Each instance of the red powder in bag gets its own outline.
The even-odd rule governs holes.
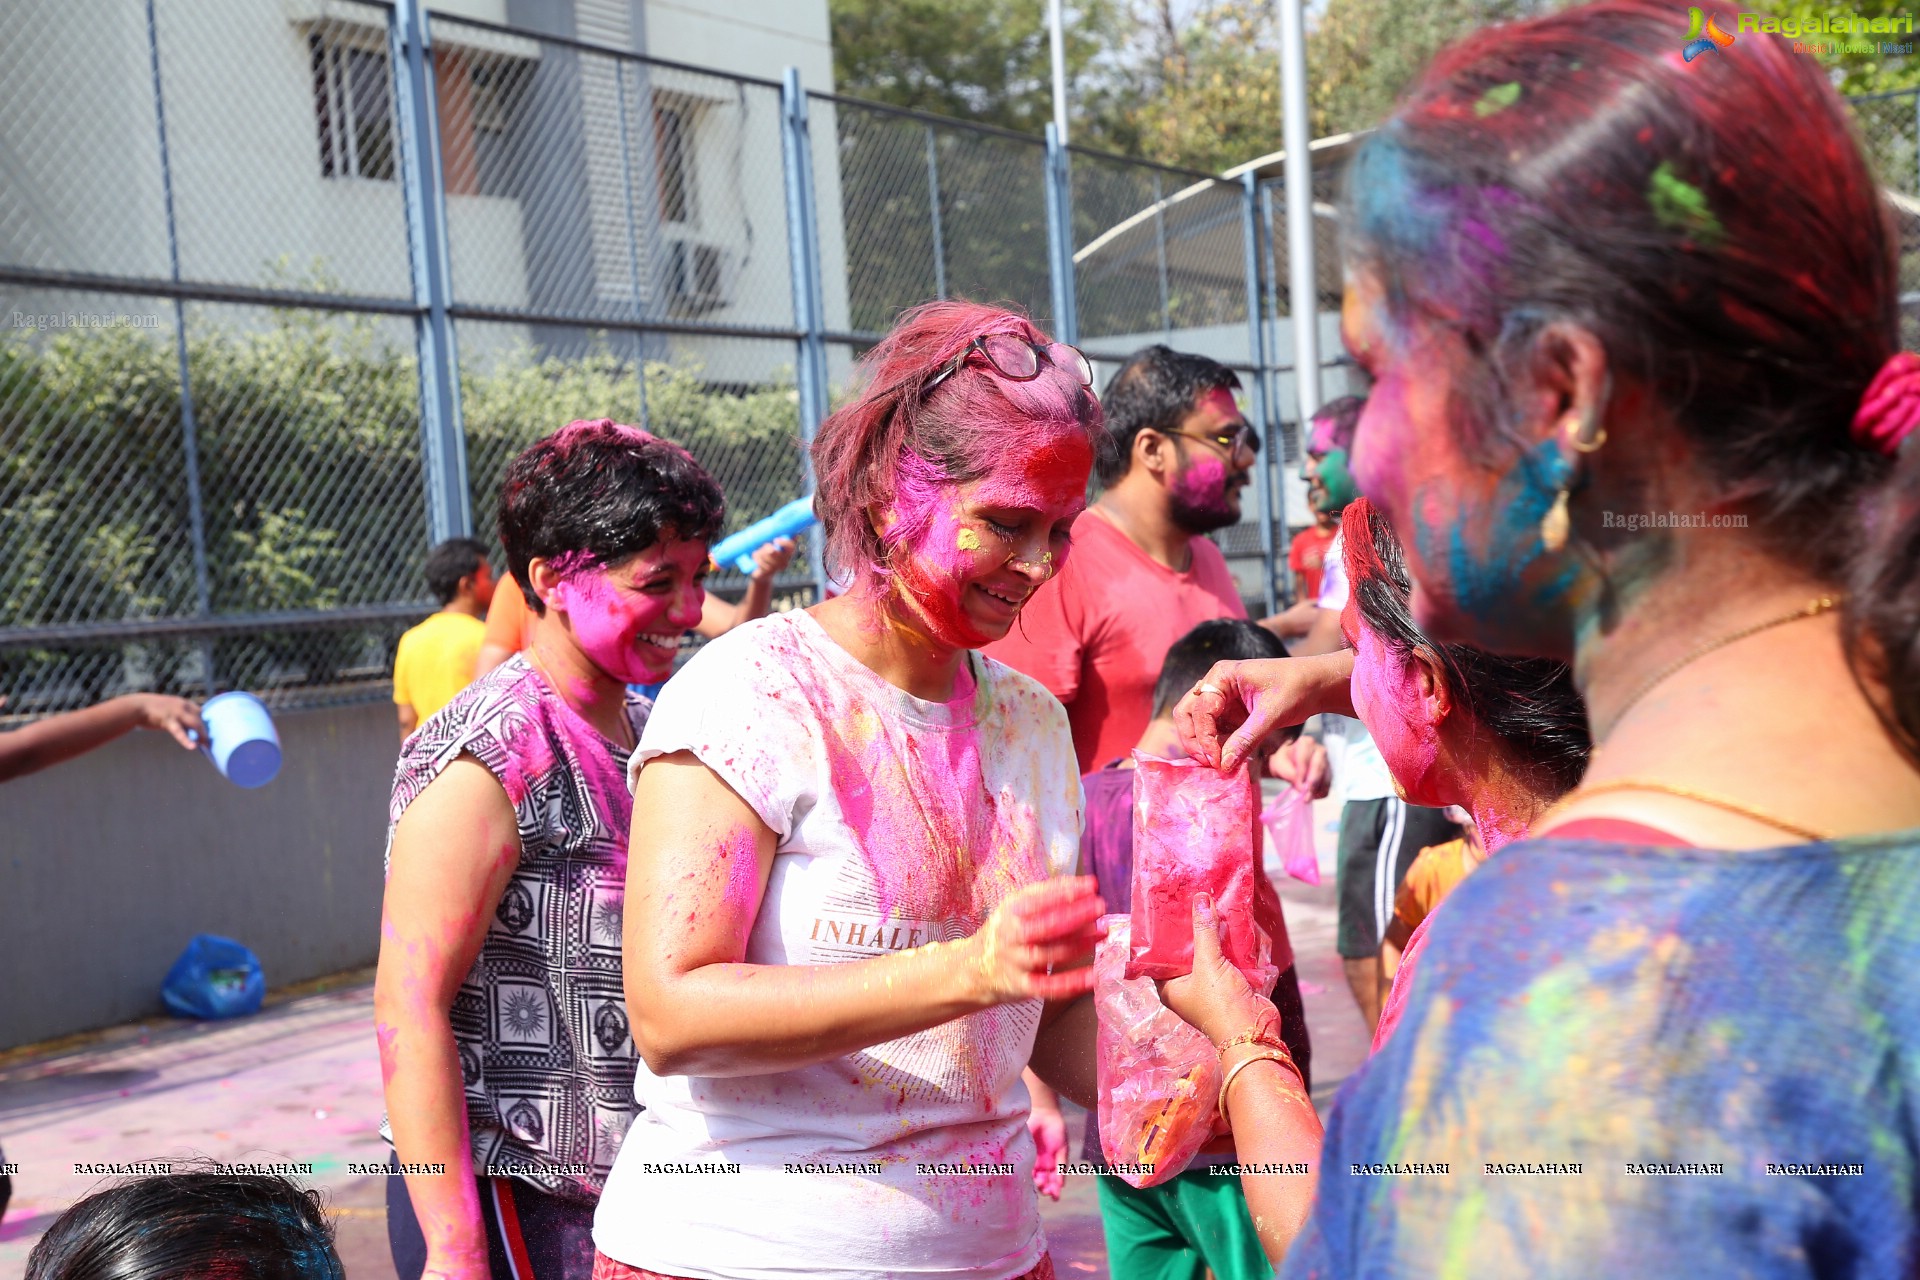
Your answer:
[[[1256,788],[1245,764],[1227,774],[1190,760],[1164,760],[1135,751],[1134,848],[1131,949],[1124,976],[1169,979],[1189,973],[1193,968],[1192,901],[1195,893],[1206,892],[1213,901],[1223,953],[1260,991],[1270,990],[1275,971],[1270,960],[1276,922],[1264,919],[1273,909],[1257,896],[1256,886],[1263,878],[1258,860]]]
[[[1220,1056],[1206,1036],[1163,1005],[1152,980],[1123,977],[1129,947],[1129,916],[1106,916],[1107,934],[1095,953],[1096,1057],[1098,1090],[1096,1119],[1103,1152],[1125,1182],[1138,1189],[1160,1184],[1183,1172],[1206,1143],[1224,1129],[1218,1122],[1218,1102],[1222,1079]]]

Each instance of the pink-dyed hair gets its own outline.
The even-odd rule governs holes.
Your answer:
[[[980,358],[971,359],[930,393],[922,395],[927,382],[980,336],[1011,333],[1039,344],[1051,340],[1025,316],[1010,309],[958,300],[926,303],[904,312],[891,332],[860,361],[864,381],[855,397],[822,424],[811,450],[817,481],[816,508],[823,526],[829,562],[860,585],[883,579],[891,549],[922,534],[938,508],[942,488],[982,478],[1004,459],[1030,451],[1059,431],[1078,431],[1097,453],[1105,439],[1102,410],[1092,390],[1081,386],[1076,371],[1043,363],[1038,378],[1020,383],[1000,376]],[[874,529],[874,517],[891,507],[897,519],[884,536]]]

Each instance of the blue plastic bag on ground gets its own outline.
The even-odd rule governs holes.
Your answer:
[[[261,1007],[266,987],[262,964],[248,948],[232,939],[203,934],[195,936],[167,973],[160,992],[167,1009],[178,1015],[203,1019],[219,1019],[253,1014]]]

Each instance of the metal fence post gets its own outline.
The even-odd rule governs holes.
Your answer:
[[[184,303],[178,296],[173,302],[180,395],[182,450],[187,493],[190,541],[197,617],[211,617],[210,583],[196,419],[191,383]],[[146,19],[171,281],[181,283],[180,258],[154,1],[146,0]],[[211,697],[216,688],[212,641],[200,641],[205,692]]]
[[[389,25],[389,50],[395,88],[394,116],[397,128],[415,303],[419,309],[415,321],[429,542],[472,534],[472,520],[459,392],[457,347],[448,308],[451,296],[445,203],[436,104],[424,0],[397,0]]]
[[[1069,343],[1078,343],[1077,302],[1074,275],[1070,172],[1068,153],[1055,124],[1049,121],[1046,128],[1045,190],[1049,246],[1051,301],[1054,313],[1054,337]]]
[[[807,100],[798,68],[790,65],[784,72],[781,91],[784,176],[792,292],[796,327],[802,332],[796,343],[796,381],[803,441],[802,472],[807,494],[816,492],[809,448],[828,410],[824,311]],[[826,599],[827,579],[822,531],[816,522],[809,533],[809,550],[818,601]]]
[[[626,86],[626,68],[616,61],[615,72],[620,130],[621,164],[629,261],[629,281],[635,320],[647,319],[639,269],[640,242],[637,230]],[[645,430],[650,429],[648,398],[645,383],[644,334],[636,329],[632,335],[637,392],[638,426]]]
[[[1272,428],[1265,335],[1259,181],[1251,170],[1243,176],[1243,221],[1244,265],[1248,310],[1249,356],[1253,369],[1250,388],[1255,418],[1266,450],[1259,469],[1257,490],[1261,516],[1261,548],[1265,570],[1263,584],[1268,615],[1278,612],[1277,599],[1276,525],[1285,528],[1272,466],[1284,452]]]
[[[926,149],[931,231],[935,273],[936,295],[942,301],[948,297],[943,227],[940,205],[941,200],[937,149],[937,138],[933,125],[926,126]]]

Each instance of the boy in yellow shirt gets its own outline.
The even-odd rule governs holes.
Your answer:
[[[394,694],[402,742],[472,680],[477,656],[485,635],[484,617],[495,592],[486,546],[473,538],[452,538],[431,550],[426,563],[427,582],[444,607],[402,635],[396,650],[393,673]]]

